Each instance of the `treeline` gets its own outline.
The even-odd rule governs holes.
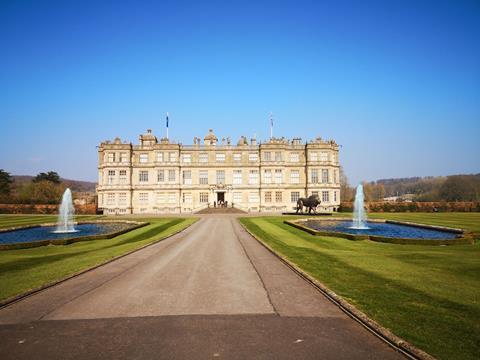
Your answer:
[[[9,173],[0,168],[0,202],[4,204],[56,204],[60,201],[61,197],[67,186],[62,182],[58,173],[52,171],[45,173],[43,171],[29,181],[24,181],[16,182],[10,173]]]
[[[473,174],[471,175],[455,175],[443,177],[420,177],[389,179],[383,179],[372,182],[367,182],[363,184],[364,188],[365,198],[368,201],[381,201],[386,197],[399,196],[401,201],[406,199],[417,202],[476,202],[480,201],[480,174]],[[355,189],[349,186],[347,177],[341,171],[342,201],[353,201],[355,194]]]

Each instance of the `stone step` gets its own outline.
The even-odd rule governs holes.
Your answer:
[[[225,208],[219,207],[215,208],[209,207],[211,208],[205,208],[195,213],[198,214],[223,214],[228,213],[235,214],[242,214],[246,213],[245,211],[235,208]]]

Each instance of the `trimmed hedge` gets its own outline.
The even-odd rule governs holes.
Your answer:
[[[386,202],[380,201],[378,202],[366,202],[365,205],[369,212],[434,212],[435,209],[440,212],[480,212],[480,202],[444,202],[446,201],[438,202]],[[339,208],[339,212],[353,212],[353,202],[342,202]]]

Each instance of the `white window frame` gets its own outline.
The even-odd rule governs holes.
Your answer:
[[[233,184],[236,185],[241,185],[242,183],[242,170],[233,170]]]
[[[275,169],[275,175],[274,180],[275,184],[282,184],[283,182],[283,173],[282,169]]]
[[[259,184],[259,175],[258,170],[250,170],[249,173],[249,177],[248,181],[249,185],[255,185]]]
[[[290,183],[293,184],[299,184],[300,182],[300,171],[298,170],[290,170]]]
[[[208,185],[208,170],[199,170],[199,184],[204,185]]]
[[[140,154],[139,155],[139,163],[148,163],[148,153],[142,153]]]
[[[148,177],[149,179],[148,171],[146,170],[143,170],[139,171],[139,183],[148,183]]]
[[[186,185],[191,185],[192,183],[192,171],[190,170],[183,170],[182,176],[183,180],[183,184]]]
[[[292,191],[290,196],[291,200],[292,203],[296,203],[300,197],[300,192],[298,191]]]

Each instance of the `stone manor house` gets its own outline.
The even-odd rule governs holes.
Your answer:
[[[191,213],[223,203],[248,212],[281,212],[294,210],[298,198],[318,193],[321,203],[316,211],[336,212],[340,204],[339,147],[333,140],[325,141],[320,138],[304,143],[299,139],[272,138],[267,142],[259,143],[253,138],[249,143],[243,135],[234,146],[229,138],[219,141],[211,129],[201,144],[201,138],[194,138],[194,145],[184,145],[170,142],[167,138],[157,139],[150,129],[146,134],[140,135],[138,146],[116,139],[112,142],[106,141],[101,143],[98,148],[99,162],[98,166],[99,176],[97,189],[99,210],[106,214],[136,214]]]

